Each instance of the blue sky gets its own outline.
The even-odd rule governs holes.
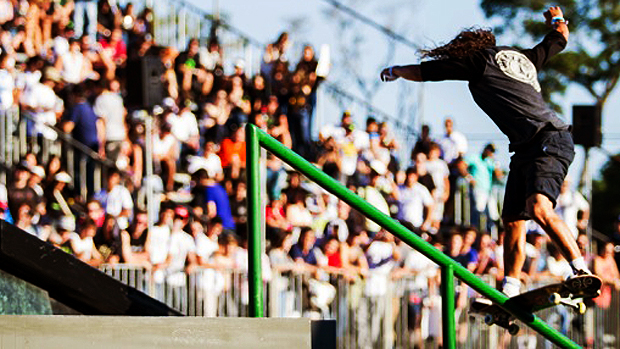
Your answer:
[[[363,39],[358,46],[362,56],[352,67],[363,79],[370,81],[378,75],[387,45],[385,36],[369,26],[354,21],[353,28],[349,30],[338,28],[336,20],[325,13],[333,7],[323,0],[219,0],[217,4],[229,23],[262,42],[273,42],[281,31],[291,28],[291,23],[303,23],[291,36],[294,44],[291,50],[291,61],[296,62],[301,45],[310,42],[317,50],[323,44],[330,44],[333,64],[331,78],[343,83],[341,87],[353,94],[362,96],[359,89],[347,79],[346,70],[338,61],[339,49],[348,38],[359,32]],[[410,84],[405,95],[409,105],[416,112],[413,124],[417,128],[421,120],[431,126],[432,135],[440,136],[444,117],[450,115],[455,120],[457,129],[470,137],[470,151],[479,152],[488,141],[493,141],[499,148],[498,157],[505,167],[508,162],[507,140],[492,122],[473,102],[465,83],[459,82],[425,83],[421,98],[419,84],[400,81],[395,83],[380,85],[371,101],[374,105],[392,115],[398,115],[398,98],[402,98],[403,84]],[[412,1],[396,0],[373,1],[363,0],[351,1],[339,0],[379,23],[388,26],[422,47],[429,47],[448,41],[462,29],[473,25],[490,26],[479,7],[478,1],[470,0],[447,1],[417,0]],[[620,147],[620,121],[612,116],[612,112],[620,107],[619,91],[611,96],[603,113],[603,130],[606,136],[603,148],[611,152],[617,152]],[[566,95],[558,100],[564,108],[564,120],[571,121],[571,105],[576,104],[591,104],[594,100],[579,87],[571,87]],[[418,63],[419,59],[411,48],[397,43],[392,64]],[[341,111],[336,103],[326,98],[320,110],[322,123],[337,120]],[[591,169],[595,178],[607,158],[599,150],[592,150],[591,155]],[[581,169],[584,155],[581,148],[577,147],[577,156],[570,171],[572,177],[577,178]],[[203,1],[189,0],[210,13],[214,8],[214,0]],[[366,116],[361,113],[357,113],[353,109],[360,127]],[[500,43],[510,43],[509,38],[500,38]],[[348,18],[343,13],[340,18]],[[255,61],[259,60],[256,52]]]

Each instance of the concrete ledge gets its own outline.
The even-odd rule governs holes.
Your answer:
[[[224,348],[229,349],[272,348],[317,348],[312,343],[312,321],[308,319],[252,318],[146,317],[96,316],[8,316],[0,316],[0,348],[7,348],[144,348]],[[326,321],[327,327],[335,329],[334,321]],[[328,332],[325,337],[332,337]]]

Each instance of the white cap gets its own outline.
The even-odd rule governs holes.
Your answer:
[[[70,175],[63,171],[56,174],[54,178],[55,178],[56,181],[66,183],[70,183],[72,179]]]
[[[40,177],[40,178],[44,178],[45,176],[45,171],[43,167],[41,166],[33,166],[30,170],[31,173]]]
[[[387,171],[387,167],[384,163],[380,161],[375,159],[370,162],[370,167],[376,172],[380,175],[384,175]]]
[[[57,224],[58,228],[66,231],[73,232],[75,231],[75,218],[72,216],[62,216],[59,220]]]

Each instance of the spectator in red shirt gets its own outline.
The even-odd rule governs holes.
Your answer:
[[[114,79],[116,74],[116,68],[124,66],[127,56],[126,44],[123,40],[122,34],[122,30],[119,28],[113,30],[108,40],[102,39],[100,43],[102,49],[101,56],[107,71],[106,74],[106,78],[110,80]]]
[[[227,138],[222,141],[221,148],[219,155],[220,156],[223,168],[228,170],[231,178],[235,179],[239,177],[240,171],[246,167],[245,136],[244,128],[241,124],[234,132],[230,138]]]
[[[332,236],[328,238],[323,247],[323,251],[326,258],[327,256],[327,263],[329,267],[338,268],[342,268],[343,264],[342,263],[342,258],[339,246],[340,244],[336,236]]]

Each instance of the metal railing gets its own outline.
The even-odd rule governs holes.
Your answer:
[[[408,348],[411,335],[408,323],[408,305],[412,288],[412,274],[391,279],[390,275],[376,275],[372,277],[373,283],[383,282],[386,286],[381,294],[371,293],[367,278],[357,275],[353,277],[337,273],[323,273],[321,278],[317,279],[314,273],[299,271],[280,272],[273,270],[270,278],[263,281],[268,291],[264,300],[268,304],[266,315],[272,317],[306,317],[338,320],[338,347],[343,349],[354,348],[392,348],[395,342],[402,348]],[[161,301],[188,316],[225,317],[248,316],[249,310],[248,274],[246,270],[197,268],[187,274],[181,271],[149,270],[143,267],[124,264],[100,266],[103,272]]]
[[[32,128],[37,122],[33,117],[23,113],[20,114],[19,109],[15,107],[6,112],[0,114],[0,161],[8,168],[24,159],[28,153],[34,154],[42,164],[46,164],[55,155],[60,156],[62,164],[72,177],[71,187],[75,186],[82,199],[86,200],[88,195],[101,190],[105,185],[105,175],[107,171],[115,166],[112,161],[103,157],[58,128],[51,125],[44,125],[57,137],[53,139],[36,133]],[[92,193],[88,192],[87,183],[92,182]],[[6,173],[2,179],[6,183]],[[76,184],[76,178],[80,180]]]
[[[454,275],[477,292],[500,306],[530,327],[558,346],[565,348],[579,348],[578,345],[548,325],[535,315],[508,303],[508,297],[485,283],[475,275],[390,217],[380,211],[304,159],[252,124],[246,124],[246,150],[247,168],[249,248],[248,252],[250,289],[250,314],[254,317],[264,316],[263,301],[263,287],[261,277],[261,257],[263,252],[261,245],[261,221],[260,168],[260,147],[264,148],[313,181],[409,245],[423,254],[441,267],[442,284],[441,288],[442,300],[443,342],[444,348],[456,348],[454,313],[455,309],[454,290]]]
[[[441,329],[441,309],[438,290],[426,288],[420,289],[413,273],[393,273],[389,275],[344,275],[337,273],[324,273],[324,278],[316,279],[313,274],[298,271],[280,272],[273,268],[270,278],[262,280],[267,290],[264,301],[266,305],[265,315],[271,317],[304,317],[337,319],[338,348],[395,348],[434,347],[438,342]],[[101,266],[101,271],[165,303],[188,316],[225,317],[247,316],[249,307],[247,271],[243,270],[197,268],[188,274],[176,272],[170,273],[164,270],[154,271],[138,266],[117,264]],[[620,292],[613,290],[608,303],[601,306],[591,305],[584,316],[577,316],[571,310],[561,306],[551,308],[538,312],[538,316],[548,322],[552,327],[571,338],[597,348],[620,347],[617,331],[620,325],[620,316],[617,311],[620,306]],[[482,319],[468,316],[466,308],[457,308],[455,327],[458,348],[549,348],[550,344],[542,336],[527,328],[522,330],[518,336],[511,336],[498,326],[487,326]],[[493,287],[495,280],[492,275],[481,276],[484,282]],[[547,279],[529,285],[529,289],[553,282]],[[386,286],[380,294],[375,292],[377,282],[382,282]],[[480,295],[470,290],[467,294],[468,301]]]
[[[0,172],[0,182],[7,184],[7,172],[12,166],[14,162],[18,161],[18,153],[16,150],[12,135],[14,134],[15,126],[19,117],[18,110],[15,108],[11,108],[0,112],[0,162],[6,166]]]

